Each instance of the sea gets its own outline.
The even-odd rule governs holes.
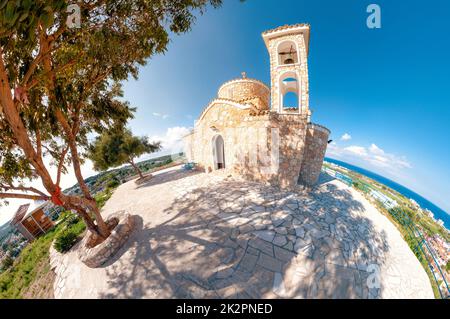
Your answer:
[[[429,209],[434,215],[435,219],[441,219],[444,223],[445,228],[450,230],[450,215],[440,208],[425,198],[404,186],[401,185],[389,179],[377,174],[362,168],[337,160],[326,157],[325,161],[336,164],[343,167],[366,176],[398,192],[404,196],[410,198],[414,200],[420,205],[422,209]]]

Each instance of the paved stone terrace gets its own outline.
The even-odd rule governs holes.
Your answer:
[[[80,263],[74,251],[65,255],[51,254],[57,277],[54,285],[56,298],[433,298],[431,286],[424,270],[394,226],[356,191],[337,181],[324,183],[311,192],[287,192],[274,187],[230,178],[222,173],[208,174],[182,171],[173,168],[161,172],[146,184],[137,186],[133,181],[120,186],[104,208],[105,215],[124,208],[136,216],[137,230],[124,248],[103,268],[91,269]],[[379,283],[373,271],[379,271]]]

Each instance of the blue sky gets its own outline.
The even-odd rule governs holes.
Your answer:
[[[449,196],[450,192],[450,148],[448,139],[450,135],[450,65],[449,56],[450,48],[448,15],[450,11],[450,2],[446,1],[399,1],[358,0],[336,1],[317,0],[313,1],[247,0],[246,4],[235,0],[227,0],[220,10],[210,10],[200,17],[190,33],[174,37],[165,55],[154,57],[141,71],[139,80],[125,83],[125,96],[138,110],[130,126],[135,133],[162,139],[169,145],[187,128],[193,126],[193,121],[216,94],[218,88],[223,82],[239,76],[243,70],[251,77],[270,83],[268,55],[260,33],[280,25],[306,22],[312,25],[309,60],[310,94],[310,106],[314,111],[312,121],[328,126],[335,142],[330,147],[328,155],[371,170],[390,178],[412,189],[450,212]],[[373,30],[366,27],[366,8],[372,2],[381,6],[382,29]]]

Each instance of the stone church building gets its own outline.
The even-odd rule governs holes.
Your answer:
[[[284,188],[289,188],[298,184],[313,185],[317,182],[327,147],[330,131],[325,127],[312,123],[309,101],[308,60],[310,26],[305,24],[280,27],[261,33],[270,56],[271,87],[258,80],[248,78],[244,72],[240,78],[226,82],[219,88],[217,97],[203,110],[191,133],[184,138],[186,155],[189,161],[195,163],[201,168],[208,172],[219,169],[225,169],[231,173],[252,180],[276,184]]]

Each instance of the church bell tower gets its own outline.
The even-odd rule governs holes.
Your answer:
[[[309,105],[309,92],[308,69],[307,61],[309,48],[310,26],[306,24],[295,24],[297,25],[285,26],[263,32],[262,36],[269,52],[270,58],[271,86],[271,111],[283,114],[295,114],[307,116],[309,121],[310,114]]]

